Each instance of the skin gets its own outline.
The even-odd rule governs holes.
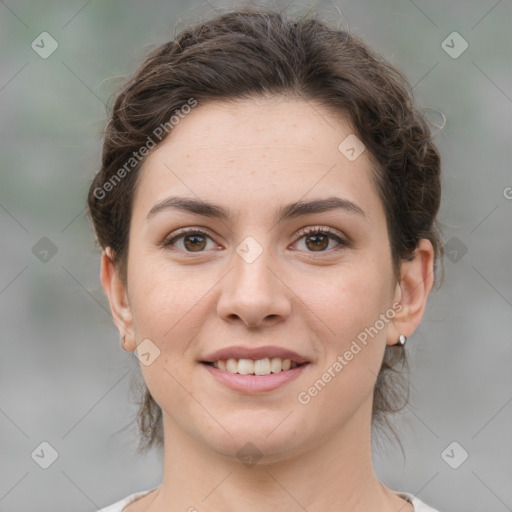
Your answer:
[[[433,248],[429,241],[421,240],[411,261],[402,262],[400,280],[394,277],[384,208],[375,188],[368,150],[350,162],[337,147],[353,131],[347,121],[335,117],[324,107],[295,97],[266,98],[199,104],[145,160],[134,198],[126,286],[111,261],[108,247],[103,253],[101,279],[126,350],[132,351],[147,338],[160,349],[160,356],[141,370],[150,392],[163,411],[165,440],[163,484],[155,491],[126,507],[127,512],[192,511],[275,511],[282,510],[411,512],[413,507],[382,484],[374,473],[371,455],[371,413],[374,386],[386,345],[395,345],[400,333],[410,337],[421,321],[433,282]],[[287,347],[310,358],[311,363],[298,378],[273,391],[252,395],[231,390],[218,383],[198,361],[214,350],[233,345]],[[311,386],[349,348],[354,338],[399,303],[403,306],[378,334],[305,406],[296,397]],[[306,215],[276,224],[276,211],[285,204],[334,196],[347,199],[362,208],[365,216],[342,209]],[[233,211],[233,219],[225,221],[169,208],[147,218],[153,206],[171,195],[210,201]],[[296,235],[302,227],[331,228],[351,242],[347,247],[332,239],[318,250],[311,236]],[[261,246],[262,254],[250,264],[237,254],[236,247],[249,235]],[[211,237],[179,239],[172,248],[161,244],[180,228],[202,227]],[[235,454],[250,441],[263,456],[253,467],[244,466]]]

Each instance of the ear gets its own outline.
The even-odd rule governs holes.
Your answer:
[[[110,307],[114,321],[121,335],[126,337],[122,348],[129,351],[135,350],[136,346],[134,333],[132,312],[129,304],[126,287],[120,277],[112,257],[112,251],[109,246],[102,252],[101,265],[101,283],[110,303]]]
[[[428,296],[434,283],[434,251],[431,241],[421,238],[411,260],[401,262],[400,279],[396,286],[394,298],[394,303],[400,303],[403,307],[397,311],[395,316],[390,322],[387,335],[387,345],[395,345],[401,333],[408,337],[413,334],[423,318]]]

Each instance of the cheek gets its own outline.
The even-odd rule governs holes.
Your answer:
[[[331,411],[328,417],[321,416],[325,427],[338,425],[348,420],[362,404],[372,396],[376,380],[384,356],[387,322],[380,320],[388,308],[389,292],[383,281],[378,279],[379,271],[366,266],[364,272],[352,271],[331,281],[324,295],[316,294],[312,299],[317,305],[310,308],[320,307],[320,316],[330,330],[324,329],[319,346],[322,353],[318,367],[312,373],[306,388],[302,389],[298,399],[301,404],[311,403],[312,408],[318,411]]]
[[[179,268],[175,265],[170,265],[166,258],[158,258],[135,252],[129,272],[129,291],[135,336],[138,343],[148,339],[155,344],[160,355],[150,366],[140,366],[149,388],[163,386],[173,390],[176,383],[166,370],[181,381],[186,380],[195,362],[189,353],[196,343],[199,334],[211,315],[212,307],[209,295],[220,277],[211,270],[200,272],[190,267]]]
[[[323,352],[322,364],[315,376],[328,384],[330,391],[323,395],[327,405],[329,399],[358,402],[371,392],[380,368],[386,344],[386,332],[388,324],[392,317],[390,313],[391,286],[390,269],[383,263],[377,263],[378,260],[368,261],[361,261],[357,264],[347,266],[332,275],[330,280],[325,282],[324,286],[314,288],[311,279],[305,289],[315,290],[314,294],[310,294],[306,302],[318,315],[329,329],[323,329],[321,348]]]
[[[310,276],[295,285],[301,290],[301,296],[304,301],[330,329],[328,338],[338,343],[342,343],[355,337],[366,328],[372,326],[386,310],[390,304],[392,285],[389,268],[371,261],[361,261],[357,263],[340,267],[322,275]]]
[[[136,333],[142,336],[155,338],[164,341],[167,335],[171,336],[176,325],[187,316],[188,310],[192,313],[201,296],[201,290],[196,286],[197,280],[189,269],[181,270],[171,266],[167,261],[156,253],[146,253],[142,250],[134,250],[128,267],[128,277],[130,301]]]

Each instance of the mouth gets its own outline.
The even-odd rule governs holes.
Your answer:
[[[276,374],[289,371],[301,366],[309,365],[309,362],[299,362],[288,359],[283,359],[279,357],[266,358],[259,359],[249,359],[243,358],[239,359],[231,358],[223,360],[221,359],[214,361],[201,361],[202,364],[215,368],[221,371],[233,374],[261,376],[266,376],[272,374]]]
[[[279,358],[266,358],[254,360],[248,359],[238,359],[231,358],[226,360],[206,361],[201,361],[200,367],[204,368],[216,382],[233,391],[247,395],[257,395],[274,391],[298,378],[310,366],[309,362],[298,363],[288,359],[283,360]]]
[[[313,362],[309,358],[285,347],[269,346],[250,347],[246,346],[231,346],[216,351],[205,356],[198,361],[201,365],[215,381],[223,386],[244,394],[255,394],[273,391],[297,379]]]

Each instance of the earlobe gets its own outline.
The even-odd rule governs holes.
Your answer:
[[[402,307],[390,324],[388,330],[387,345],[396,345],[401,334],[408,338],[416,330],[423,317],[428,297],[434,282],[434,250],[431,242],[426,239],[420,239],[412,259],[401,262],[400,279],[396,286],[394,301],[401,303]]]
[[[100,277],[103,288],[108,298],[112,315],[115,323],[123,340],[123,349],[131,351],[136,348],[135,338],[133,330],[133,321],[131,309],[129,303],[125,284],[120,277],[117,269],[113,260],[111,248],[107,247],[102,253],[101,264],[101,272]]]

